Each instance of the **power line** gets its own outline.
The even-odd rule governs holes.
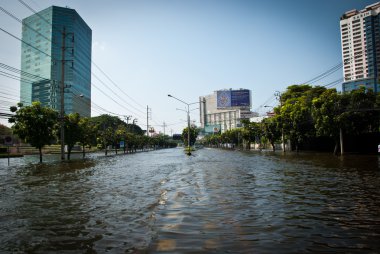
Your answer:
[[[98,109],[97,111],[101,113],[104,112],[114,115],[120,116],[124,116],[125,115],[118,114],[105,109],[102,107],[98,105],[92,100],[91,101],[91,107],[94,106]],[[70,89],[74,90],[79,93],[79,94],[78,94],[71,92],[72,94],[76,96],[80,96],[80,92],[81,91],[79,91],[73,87]],[[79,100],[82,102],[86,105],[90,105],[89,103],[84,101],[85,100]],[[100,109],[101,111],[98,110]]]
[[[339,79],[334,81],[323,86],[323,87],[330,88],[334,87],[335,86],[343,81],[343,78],[341,78]]]
[[[142,108],[146,108],[143,106],[127,94],[109,77],[105,72],[101,70],[99,66],[97,65],[92,61],[92,65],[93,63],[94,65],[108,80],[113,84],[125,95],[133,101]]]
[[[3,63],[0,63],[0,68],[7,69],[5,70],[11,71],[16,73],[21,74],[28,77],[28,78],[37,79],[35,80],[40,80],[42,79],[46,80],[48,78],[44,78],[37,75],[32,74],[10,66]]]
[[[265,102],[253,110],[254,112],[258,112],[260,110],[265,106],[272,103],[269,102],[272,102],[275,98],[275,97],[272,93],[272,96],[268,98]]]
[[[12,97],[16,98],[19,96],[12,94],[10,94],[5,92],[1,92],[2,95],[12,96]]]
[[[99,88],[94,84],[92,84],[94,87],[104,95],[113,101],[113,102],[122,107],[127,111],[130,112],[130,109],[127,108],[121,104],[113,98],[111,97]],[[137,115],[141,117],[142,117],[141,115],[137,114],[135,115]]]
[[[22,20],[21,20],[18,18],[13,14],[6,10],[0,6],[0,10],[7,14],[7,15],[11,17],[17,21],[22,24]],[[45,36],[46,35],[41,34],[41,33],[30,26],[28,24],[24,23],[23,25],[34,31],[40,36],[47,40],[52,41]]]
[[[123,91],[106,73],[87,56],[85,57],[89,58],[96,68],[115,86],[125,95],[133,101],[138,105],[144,107]],[[50,57],[52,61],[58,61],[53,57],[45,52],[44,52],[14,35],[4,29],[0,28],[4,32],[32,48]],[[136,110],[142,113],[144,113],[139,109],[127,102],[121,97],[104,82],[97,76],[91,72],[92,75],[97,79],[117,97]],[[55,28],[55,26],[48,21],[22,0],[19,0],[20,3],[37,15],[48,24]],[[52,41],[33,28],[26,24],[24,25],[38,34],[48,41],[54,44],[58,45]],[[1,7],[0,9],[9,16],[21,23],[23,22],[14,15],[8,11]],[[116,101],[107,94],[99,87],[93,84],[91,84],[107,97],[116,103]],[[9,76],[7,77],[22,81],[26,81],[26,83],[33,83],[32,81],[17,77],[13,75],[11,77]],[[142,118],[142,116],[123,106],[122,107],[126,110]],[[20,74],[25,74],[28,76],[42,78],[32,74],[22,73]],[[81,77],[87,79],[80,73],[78,73],[75,68],[74,71],[80,75]],[[78,59],[76,59],[78,62],[84,64]],[[8,73],[4,75],[9,75]]]
[[[33,82],[33,81],[21,78],[21,77],[11,74],[1,71],[0,70],[0,75],[3,76],[13,79],[20,81],[21,81],[32,84]]]
[[[133,108],[138,111],[142,113],[142,114],[146,113],[141,110],[135,107],[129,103],[125,101],[125,99],[123,98],[114,91],[107,85],[102,81],[94,74],[92,73],[93,76],[97,79],[104,85],[117,97],[125,103]]]
[[[14,35],[0,27],[0,30],[12,37],[18,40],[32,48],[44,54],[49,57],[50,57],[52,56],[43,51],[33,46],[29,43],[26,42]]]
[[[144,107],[123,91],[106,73],[87,56],[91,61],[91,62],[105,77],[125,95],[137,104],[142,107]],[[116,93],[114,91],[92,72],[90,73],[97,79],[117,97],[130,106],[136,110],[144,114],[144,112],[127,102],[121,97]],[[43,17],[37,12],[22,0],[19,0],[20,3],[37,15],[45,22],[53,27],[55,27],[54,25]],[[19,19],[13,15],[9,15],[17,20],[19,20]],[[104,94],[104,92],[98,87],[96,87],[96,88]],[[135,112],[134,112],[129,109],[126,110],[133,112],[135,115]],[[33,30],[37,32],[37,31],[32,28],[31,29]],[[81,60],[77,59],[75,60],[79,61]],[[110,98],[110,95],[106,97]],[[115,102],[114,98],[112,100]],[[47,39],[50,41],[52,40]]]
[[[326,71],[309,80],[305,82],[300,83],[302,84],[311,84],[316,82],[330,75],[335,72],[341,68],[342,68],[343,64],[341,63],[338,64],[332,67]]]

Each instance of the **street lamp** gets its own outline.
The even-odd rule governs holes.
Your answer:
[[[264,108],[271,108],[272,110],[272,112],[268,111],[266,113],[268,117],[270,115],[268,114],[273,114],[274,112],[274,107],[273,106],[265,105],[264,104]]]
[[[168,93],[168,97],[170,97],[179,101],[185,104],[186,106],[187,104],[187,111],[185,110],[183,111],[187,112],[188,131],[188,150],[187,155],[191,155],[190,146],[190,105],[198,103],[199,102],[188,103],[169,94]]]

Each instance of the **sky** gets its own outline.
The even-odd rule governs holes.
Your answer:
[[[277,102],[274,93],[277,91],[284,92],[289,85],[304,83],[342,62],[340,42],[339,20],[344,12],[354,9],[360,10],[377,1],[357,0],[293,0],[289,1],[277,0],[143,0],[22,0],[38,12],[52,5],[74,8],[92,29],[92,61],[97,65],[92,67],[92,72],[99,80],[92,76],[92,101],[107,111],[120,115],[131,116],[142,129],[146,129],[146,107],[150,107],[149,125],[154,127],[156,131],[168,134],[181,133],[183,128],[187,126],[185,109],[186,105],[166,95],[170,94],[188,103],[198,102],[200,96],[211,94],[216,90],[245,88],[252,90],[252,110],[264,115],[269,106],[276,106]],[[21,69],[21,42],[8,34],[0,30],[0,63]],[[19,101],[20,81],[4,77],[0,71],[0,113],[9,113],[9,105],[14,105]],[[0,6],[20,20],[34,13],[16,0],[0,0]],[[21,24],[0,10],[0,28],[21,39]],[[342,78],[342,68],[312,85],[327,85]],[[194,104],[191,118],[199,126],[199,111]],[[92,117],[106,112],[93,108]],[[9,125],[6,119],[0,119],[0,123]],[[109,88],[118,93],[122,100],[111,92]],[[341,82],[334,86],[341,91]]]

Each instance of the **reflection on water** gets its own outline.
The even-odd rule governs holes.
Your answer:
[[[236,152],[208,149],[199,150],[190,157],[185,156],[180,148],[123,156],[106,157],[93,155],[90,159],[61,163],[54,158],[47,157],[44,164],[36,164],[33,157],[13,159],[9,168],[6,160],[0,160],[0,253],[71,251],[75,253],[99,252],[128,253],[157,253],[161,252],[192,253],[204,252],[208,253],[235,252],[243,253],[348,252],[377,253],[380,249],[380,179],[379,156],[357,156],[335,157],[328,154],[288,154],[265,152]]]

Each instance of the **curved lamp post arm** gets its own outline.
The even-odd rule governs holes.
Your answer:
[[[170,97],[179,101],[187,105],[187,111],[180,109],[177,108],[177,110],[185,111],[187,114],[188,130],[188,150],[187,154],[190,155],[191,155],[190,146],[190,105],[197,103],[200,103],[198,102],[188,103],[178,98],[176,98],[176,97],[169,94],[168,93],[168,97]]]

